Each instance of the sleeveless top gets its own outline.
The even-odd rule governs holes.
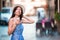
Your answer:
[[[21,23],[17,25],[13,33],[12,32],[11,40],[24,40],[22,33],[23,33],[23,28],[24,30],[22,23]]]

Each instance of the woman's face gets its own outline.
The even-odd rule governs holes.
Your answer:
[[[16,13],[14,14],[19,16],[21,13],[21,8],[19,7],[18,6],[15,12]]]

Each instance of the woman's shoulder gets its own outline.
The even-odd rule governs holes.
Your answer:
[[[10,18],[9,22],[10,21],[13,22],[14,18]]]
[[[13,24],[13,18],[10,18],[8,23],[11,24]]]

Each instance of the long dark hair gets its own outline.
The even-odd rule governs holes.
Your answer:
[[[22,20],[23,14],[23,8],[21,6],[16,6],[13,10],[13,12],[11,18],[12,18],[16,15],[14,13],[18,7],[22,8],[21,9],[21,14],[19,15],[20,19],[21,20]]]

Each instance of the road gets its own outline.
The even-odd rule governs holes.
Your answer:
[[[36,37],[36,30],[35,32],[36,27],[35,27],[37,19],[37,16],[33,16],[35,17],[30,17],[35,20],[35,23],[31,24],[23,24],[24,28],[23,35],[25,40],[60,40],[60,36],[51,36],[47,37],[47,36],[40,37]],[[8,30],[8,26],[0,26],[0,40],[10,40],[11,36],[8,36],[7,32]]]

